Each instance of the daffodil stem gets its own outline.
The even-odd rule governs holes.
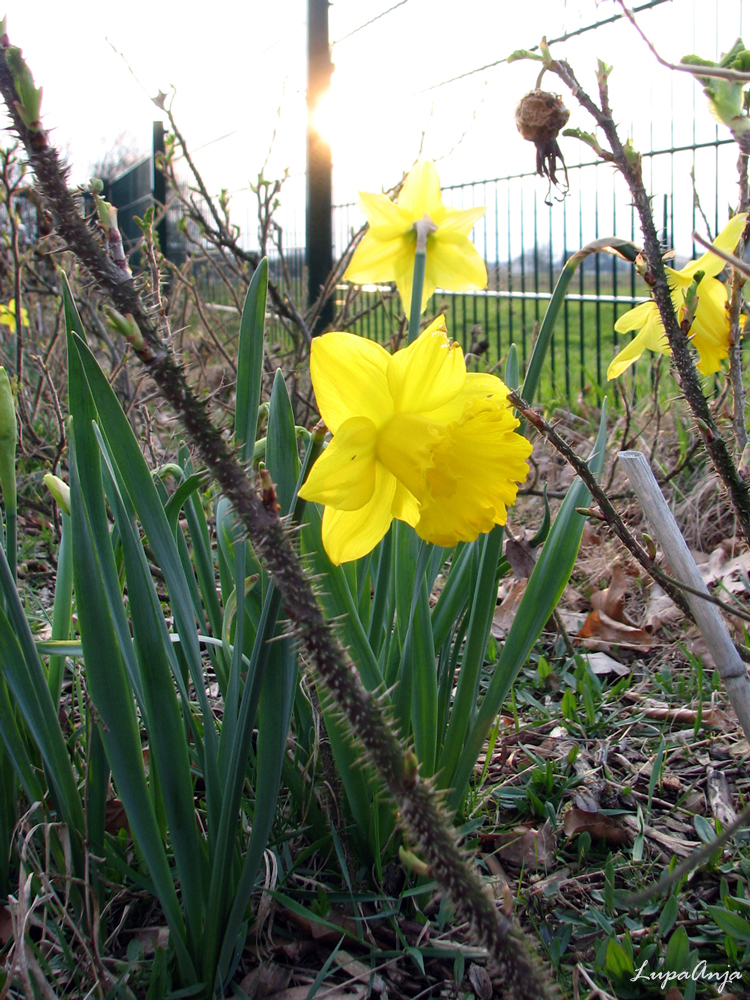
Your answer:
[[[422,306],[422,299],[424,284],[426,261],[426,250],[417,250],[415,254],[409,326],[408,343],[412,343],[419,335]]]

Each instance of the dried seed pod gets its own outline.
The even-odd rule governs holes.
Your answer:
[[[526,94],[519,103],[515,112],[515,119],[518,130],[524,139],[534,142],[537,151],[536,162],[537,173],[548,178],[552,184],[557,185],[556,168],[558,158],[565,172],[565,191],[568,186],[567,171],[562,153],[557,142],[557,136],[568,120],[570,113],[563,103],[560,97],[551,93],[536,89]]]

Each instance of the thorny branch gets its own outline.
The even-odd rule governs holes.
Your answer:
[[[280,521],[274,485],[266,471],[260,484],[239,462],[209,415],[205,402],[195,395],[180,364],[170,352],[168,321],[162,312],[146,306],[130,274],[115,264],[89,230],[67,186],[65,174],[41,124],[29,129],[18,112],[15,83],[4,56],[10,41],[5,35],[0,41],[0,91],[55,220],[56,229],[121,314],[131,316],[138,330],[131,337],[131,346],[179,418],[189,440],[231,504],[280,593],[288,617],[304,654],[317,672],[388,789],[412,843],[456,910],[457,920],[467,920],[474,938],[488,949],[488,964],[497,982],[523,1000],[542,1000],[552,995],[546,973],[522,932],[498,907],[460,848],[441,796],[431,781],[422,779],[414,752],[405,751],[386,717],[377,694],[367,690],[331,623],[327,620],[285,525]]]
[[[612,151],[612,160],[627,182],[640,220],[648,269],[645,276],[651,288],[670,347],[672,365],[714,468],[726,488],[743,536],[750,544],[750,489],[738,471],[729,449],[713,417],[701,387],[697,371],[688,347],[688,340],[675,315],[660,246],[651,210],[650,200],[643,183],[640,154],[622,144],[609,107],[607,82],[608,68],[600,63],[598,77],[601,106],[600,108],[583,89],[566,61],[551,60],[548,66],[566,85],[577,100],[591,115],[604,133]]]
[[[588,465],[542,416],[531,407],[515,392],[511,391],[508,397],[509,401],[526,420],[533,425],[542,437],[549,441],[582,480],[598,505],[602,517],[629,551],[649,574],[664,590],[687,617],[693,621],[692,614],[682,592],[688,592],[717,606],[728,613],[749,621],[750,615],[712,595],[700,591],[672,577],[664,571],[632,534],[615,509],[609,496],[600,486]],[[744,647],[737,647],[745,659],[747,651]]]

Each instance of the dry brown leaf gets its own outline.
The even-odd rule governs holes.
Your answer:
[[[633,839],[631,832],[618,822],[618,818],[600,813],[593,813],[574,808],[565,813],[563,828],[567,837],[571,838],[583,832],[588,832],[592,838],[604,838],[608,843],[616,845],[631,844]]]
[[[703,792],[696,788],[689,791],[682,801],[681,806],[686,811],[693,814],[701,814],[705,813],[706,804]]]
[[[114,835],[117,835],[120,829],[124,829],[130,836],[130,828],[124,807],[122,801],[118,799],[114,799],[106,801],[105,812],[105,831]]]
[[[243,978],[240,984],[241,990],[252,1000],[261,1000],[269,995],[285,990],[288,986],[292,976],[293,970],[279,965],[271,961],[264,961]]]
[[[473,963],[469,966],[468,977],[476,997],[480,1000],[492,1000],[493,994],[493,987],[491,979],[486,969],[482,966]]]
[[[665,1000],[684,1000],[683,994],[677,987],[671,986],[665,996]]]
[[[624,597],[631,589],[631,579],[624,568],[620,563],[616,563],[613,568],[610,585],[605,589],[591,594],[591,604],[593,609],[605,615],[610,619],[625,624],[632,628],[638,627],[624,614]]]
[[[528,542],[525,538],[519,539],[508,537],[505,544],[504,553],[505,557],[510,565],[517,578],[522,579],[528,579],[531,575],[535,566],[535,560],[531,549]]]
[[[333,956],[333,961],[354,981],[359,980],[370,984],[371,991],[376,994],[383,993],[387,987],[381,976],[373,972],[371,967],[356,959],[350,953],[340,948]]]
[[[640,652],[645,652],[653,647],[656,640],[647,632],[643,629],[636,628],[610,618],[604,612],[593,610],[575,638],[583,640],[584,647],[599,649],[606,652],[614,645]]]
[[[723,773],[709,767],[707,778],[707,790],[709,802],[713,816],[720,821],[722,828],[726,828],[737,820],[737,815],[733,807],[731,794],[727,780]]]
[[[325,992],[326,1000],[363,1000],[367,992],[367,987],[359,986],[335,988]],[[310,985],[302,985],[288,988],[268,995],[264,1000],[305,1000],[310,992]]]
[[[554,858],[556,845],[556,836],[550,824],[548,820],[539,830],[525,825],[516,827],[512,831],[502,834],[495,838],[496,851],[502,860],[513,865],[537,868],[540,863],[546,867]]]
[[[312,919],[300,913],[285,908],[281,909],[286,917],[300,928],[311,938],[321,943],[338,943],[341,937],[341,932]],[[326,922],[334,924],[356,937],[358,928],[354,920],[341,910],[333,908],[326,918]]]
[[[504,588],[505,594],[501,603],[494,612],[491,633],[494,638],[501,639],[505,637],[513,622],[528,581],[523,579],[513,581],[510,587]]]
[[[732,556],[733,548],[736,552],[736,546],[731,539],[726,541],[712,551],[708,557],[702,554],[703,558],[697,565],[707,586],[720,580],[724,587],[732,592],[742,592],[746,589],[742,581],[743,576],[747,577],[750,572],[750,551],[745,551],[737,555]]]
[[[644,628],[651,633],[657,632],[663,624],[668,624],[681,619],[682,614],[680,610],[658,584],[653,584],[650,589],[649,596],[644,615]]]
[[[661,705],[641,705],[642,709],[646,718],[658,721],[668,721],[680,724],[694,724],[698,718],[698,711],[685,708],[672,708]],[[719,709],[704,709],[701,716],[702,725],[724,727],[729,721],[727,716]]]
[[[145,957],[151,957],[155,954],[156,948],[160,948],[167,949],[169,941],[169,928],[165,926],[163,927],[146,927],[136,930],[135,937],[143,947]]]
[[[604,675],[612,673],[622,676],[629,674],[631,670],[618,661],[614,659],[605,652],[601,651],[587,653],[587,658],[592,671],[597,675]]]

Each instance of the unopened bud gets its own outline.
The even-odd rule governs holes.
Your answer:
[[[70,487],[60,478],[48,472],[43,478],[43,482],[60,508],[69,516],[71,512],[70,499]]]
[[[10,510],[15,511],[17,506],[17,493],[15,463],[17,432],[17,422],[15,405],[10,382],[6,369],[0,365],[0,485],[5,503],[6,511]]]

